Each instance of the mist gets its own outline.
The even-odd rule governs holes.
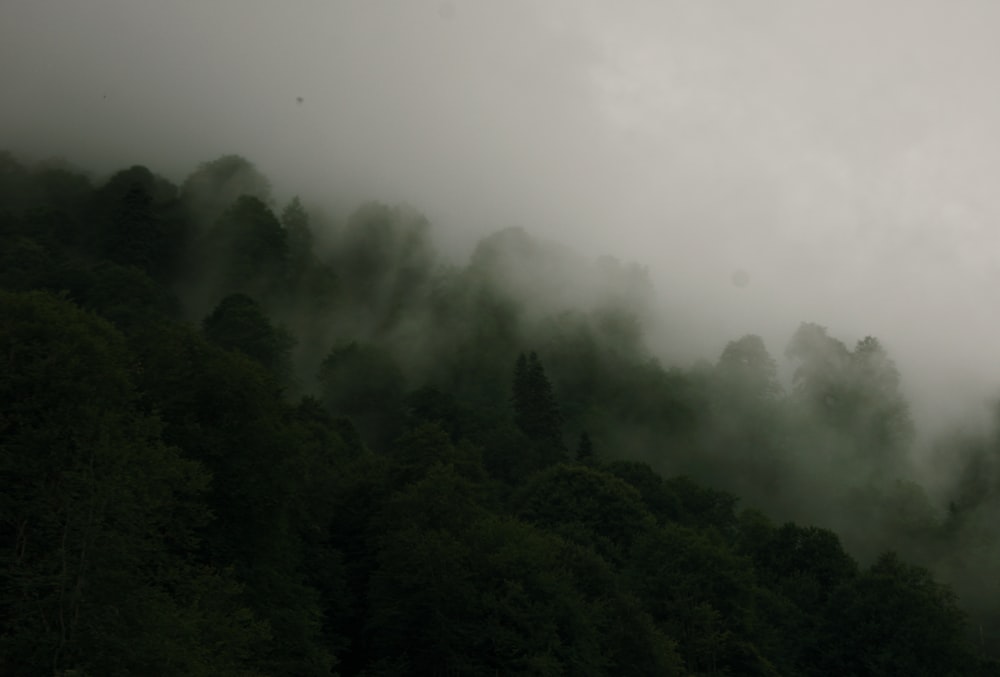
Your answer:
[[[967,612],[995,639],[999,612],[995,569],[1000,498],[996,414],[1000,387],[997,234],[993,226],[1000,216],[1000,97],[996,90],[1000,6],[980,0],[951,5],[925,0],[736,3],[711,0],[644,2],[310,1],[285,7],[266,2],[170,2],[10,0],[0,5],[0,146],[31,163],[57,158],[92,174],[95,187],[123,168],[142,164],[181,188],[203,162],[233,154],[247,157],[266,180],[253,185],[277,216],[296,194],[309,211],[317,255],[336,271],[347,271],[370,223],[389,224],[404,236],[382,242],[390,275],[337,309],[335,322],[308,303],[264,304],[270,317],[297,339],[287,388],[295,396],[322,393],[331,372],[359,382],[352,359],[379,373],[395,397],[389,415],[355,419],[375,447],[398,430],[383,425],[402,409],[403,390],[442,380],[484,412],[507,400],[509,355],[461,353],[467,337],[505,327],[524,350],[538,350],[562,400],[569,440],[589,432],[599,457],[644,461],[665,476],[683,474],[739,497],[740,507],[761,509],[772,518],[834,528],[852,554],[866,564],[893,548],[955,587]],[[913,426],[904,457],[867,458],[867,431],[838,429],[800,401],[802,360],[789,350],[803,322],[825,327],[833,353],[875,336],[894,365]],[[665,414],[630,400],[594,413],[575,394],[583,379],[574,360],[595,354],[610,402],[617,387],[645,384],[655,402],[683,401]],[[751,405],[740,370],[726,372],[726,353],[746,336],[761,336],[781,394]],[[222,299],[210,251],[199,265],[210,274],[183,279],[177,288],[191,323],[200,323]],[[685,430],[686,402],[706,416]],[[348,408],[350,393],[323,395]],[[220,215],[202,205],[206,225]]]
[[[444,248],[457,257],[466,256],[479,238],[502,227],[521,226],[590,255],[610,254],[648,266],[669,320],[656,349],[673,362],[709,358],[737,335],[759,333],[777,355],[800,320],[818,321],[849,337],[877,336],[894,351],[922,431],[940,431],[996,393],[1000,369],[989,357],[1000,336],[1000,322],[990,294],[1000,273],[992,256],[1000,138],[993,125],[1000,107],[993,85],[999,48],[989,30],[1000,10],[986,2],[964,2],[961,11],[928,1],[796,5],[767,1],[743,9],[724,2],[602,3],[313,2],[286,11],[265,3],[73,3],[12,1],[0,9],[2,48],[0,132],[7,148],[39,158],[56,155],[97,171],[148,163],[176,182],[202,160],[235,151],[251,158],[274,183],[277,196],[299,192],[349,206],[370,197],[410,203],[428,216]],[[750,282],[742,289],[731,284],[735,271],[746,271]]]
[[[972,0],[951,7],[931,0],[794,4],[765,0],[747,6],[714,0],[653,2],[303,2],[289,8],[262,2],[170,2],[9,0],[0,7],[0,147],[39,161],[54,156],[104,175],[140,163],[180,185],[199,163],[234,152],[246,157],[270,180],[276,206],[298,195],[342,226],[357,206],[370,199],[405,204],[425,216],[443,261],[460,267],[476,257],[483,239],[503,229],[525,228],[559,265],[528,265],[529,279],[509,260],[499,276],[538,316],[571,307],[596,308],[637,279],[648,280],[650,293],[626,294],[646,324],[645,350],[668,368],[716,362],[728,343],[748,334],[762,336],[785,390],[792,390],[795,365],[784,353],[801,322],[816,322],[849,348],[867,336],[876,336],[895,361],[916,428],[913,478],[926,486],[939,512],[958,467],[936,445],[943,436],[990,436],[991,406],[1000,390],[1000,314],[993,293],[1000,283],[997,259],[1000,167],[997,4]],[[779,509],[848,529],[850,525],[808,492],[823,484],[822,465],[796,468],[802,487]],[[393,341],[408,348],[411,373],[424,373],[419,346],[433,344],[432,322],[418,317]],[[308,323],[291,309],[279,319],[296,330]],[[606,254],[620,261],[622,277],[595,261]],[[205,296],[197,310],[202,315],[218,300]],[[318,352],[299,361],[312,368],[323,357]],[[963,570],[952,561],[942,566],[958,578]],[[354,333],[373,332],[358,320]]]

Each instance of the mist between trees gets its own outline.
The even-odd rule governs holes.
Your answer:
[[[656,293],[643,266],[605,257],[592,260],[513,227],[486,237],[462,263],[439,255],[429,221],[413,208],[373,202],[341,215],[296,198],[278,203],[266,178],[242,156],[226,156],[199,166],[179,186],[138,165],[98,180],[62,162],[28,164],[5,154],[0,157],[0,345],[7,367],[1,372],[0,669],[4,674],[127,675],[483,674],[1000,675],[990,655],[1000,643],[1000,532],[1000,440],[995,432],[956,434],[934,441],[933,484],[912,456],[918,435],[890,350],[872,335],[850,343],[809,317],[773,354],[758,335],[739,336],[692,366],[663,364],[648,346],[654,319],[669,341],[671,317],[655,317]],[[779,360],[794,374],[788,388],[778,378]]]

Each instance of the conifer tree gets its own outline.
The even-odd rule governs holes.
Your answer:
[[[560,450],[564,449],[561,431],[562,417],[555,399],[552,388],[540,360],[534,351],[525,356],[522,352],[515,364],[513,399],[516,424],[525,435],[532,440],[551,444]]]

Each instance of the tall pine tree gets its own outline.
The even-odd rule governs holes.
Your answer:
[[[552,388],[540,360],[534,351],[526,355],[520,354],[515,364],[513,391],[513,404],[516,424],[526,437],[551,449],[556,460],[566,454],[561,432],[562,418]]]

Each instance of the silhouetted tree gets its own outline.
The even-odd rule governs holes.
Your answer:
[[[794,373],[793,380],[796,394],[819,410],[836,419],[843,405],[845,385],[844,378],[850,359],[850,353],[843,343],[829,336],[826,328],[812,323],[803,323],[794,334],[786,352],[787,356],[800,362]]]
[[[257,362],[275,376],[280,382],[285,383],[291,378],[290,352],[294,344],[291,335],[282,328],[274,326],[254,300],[243,294],[232,294],[223,299],[202,324],[206,338],[222,348],[241,352]]]
[[[513,402],[515,421],[519,428],[529,439],[553,445],[561,449],[563,445],[561,428],[562,418],[550,383],[540,360],[534,351],[525,356],[522,352],[515,363],[513,389]]]
[[[281,223],[287,233],[288,248],[290,260],[297,265],[301,265],[307,261],[312,252],[314,237],[310,227],[309,214],[302,205],[299,197],[295,196],[286,206],[281,214]]]
[[[106,256],[117,263],[138,267],[157,280],[166,281],[173,274],[190,235],[177,207],[177,188],[141,165],[115,173],[97,192],[96,196],[104,230],[99,236]]]
[[[729,342],[721,355],[716,368],[717,373],[722,381],[722,388],[733,395],[755,400],[773,400],[781,394],[781,387],[777,380],[777,368],[760,337],[755,335],[748,335],[736,341]]]
[[[191,218],[205,229],[212,224],[242,196],[253,197],[265,204],[271,203],[271,188],[269,180],[248,160],[238,155],[230,154],[202,164],[190,175],[186,178],[181,187],[181,198]]]
[[[893,466],[901,461],[915,434],[908,403],[900,392],[900,377],[895,365],[877,338],[869,336],[859,341],[852,354],[850,366],[854,398],[854,423],[857,434],[871,453],[881,453],[885,462]]]

